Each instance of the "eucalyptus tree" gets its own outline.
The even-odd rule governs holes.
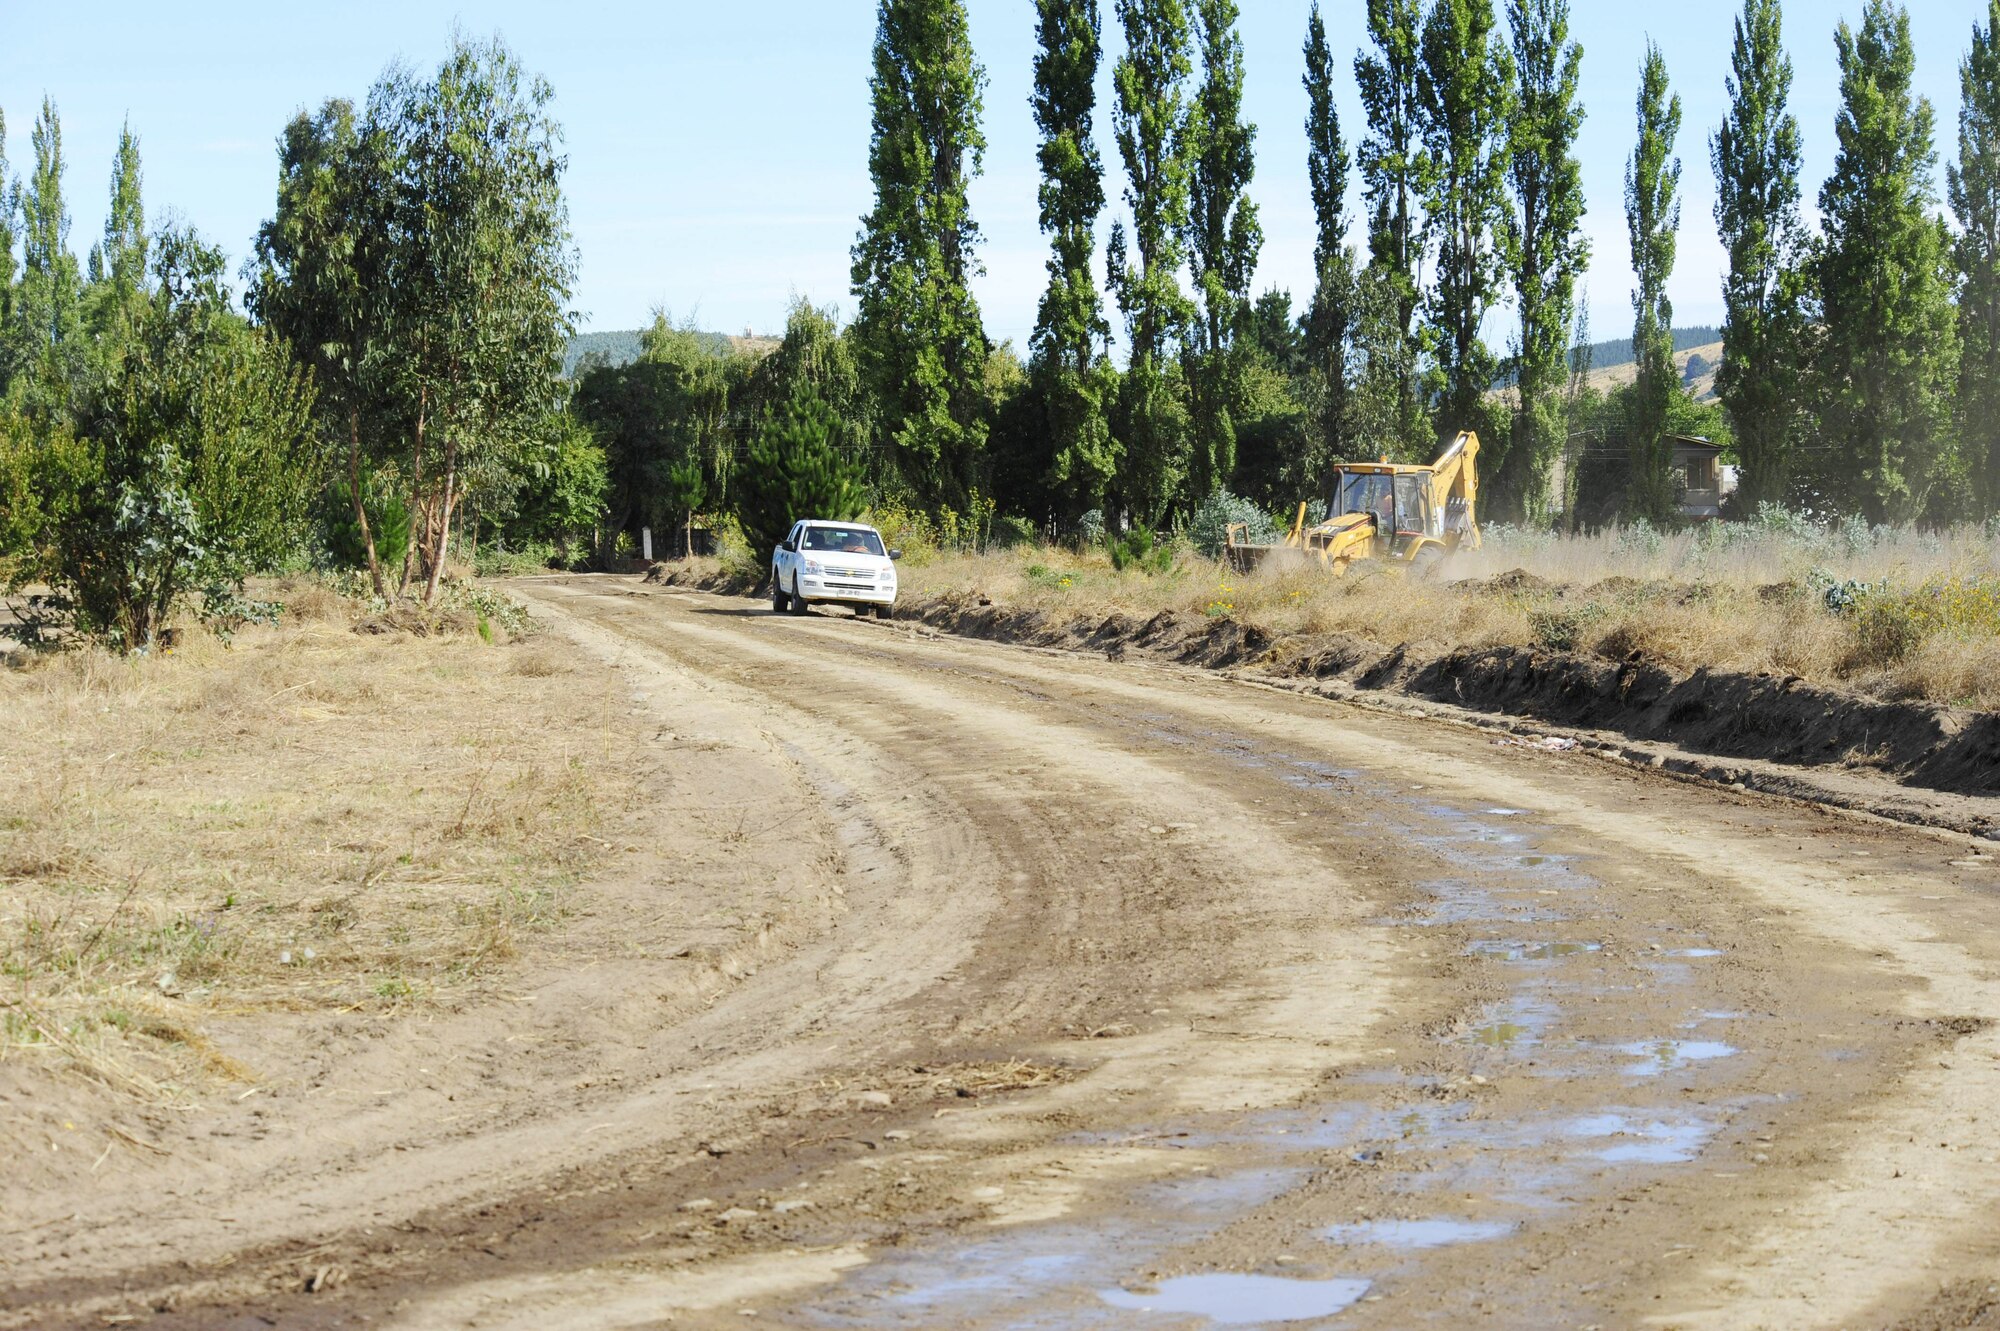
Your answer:
[[[986,142],[979,124],[986,78],[973,53],[963,0],[880,0],[871,81],[873,130],[868,163],[876,197],[852,252],[852,285],[858,301],[856,333],[865,371],[881,407],[880,427],[905,484],[925,503],[961,505],[974,484],[986,441],[984,378],[988,347],[969,281],[978,271],[975,249],[981,234],[969,211],[968,186],[981,169]]]
[[[1962,63],[1958,161],[1947,169],[1948,200],[1961,228],[1955,251],[1961,285],[1959,316],[1961,355],[1958,383],[1958,415],[1962,450],[1983,512],[2000,512],[2000,0],[1990,0],[1987,25],[1974,27],[1971,48]]]
[[[1581,228],[1585,205],[1576,145],[1585,114],[1577,96],[1582,50],[1570,37],[1568,0],[1507,0],[1515,83],[1507,170],[1511,204],[1501,246],[1514,291],[1519,328],[1513,375],[1518,401],[1499,485],[1528,523],[1539,525],[1549,520],[1558,497],[1551,494],[1552,471],[1567,439],[1566,392],[1578,277],[1587,269],[1590,250]]]
[[[1630,462],[1628,504],[1631,514],[1659,524],[1672,519],[1678,499],[1672,483],[1668,417],[1675,390],[1671,302],[1666,289],[1675,264],[1681,209],[1679,194],[1681,164],[1673,149],[1681,124],[1681,101],[1670,89],[1665,60],[1657,44],[1649,41],[1637,99],[1637,143],[1626,172],[1626,214],[1635,274],[1633,343],[1638,375],[1630,396]]]
[[[1048,278],[1032,340],[1032,379],[1049,440],[1048,481],[1076,514],[1100,507],[1120,457],[1108,416],[1117,378],[1105,354],[1110,332],[1093,269],[1096,225],[1106,203],[1102,159],[1094,139],[1096,80],[1102,58],[1102,20],[1098,0],[1037,0],[1038,22],[1032,110],[1042,138],[1038,153],[1042,176],[1038,195],[1041,228],[1051,241]]]
[[[1730,260],[1724,283],[1724,348],[1716,382],[1743,467],[1738,501],[1752,511],[1761,503],[1787,500],[1800,402],[1802,361],[1799,352],[1805,339],[1802,270],[1809,241],[1800,215],[1801,130],[1788,106],[1793,66],[1783,47],[1780,0],[1747,0],[1735,23],[1730,72],[1726,84],[1730,102],[1723,124],[1710,143],[1717,188],[1714,219]]]
[[[1243,119],[1244,60],[1236,0],[1194,0],[1202,79],[1191,106],[1188,127],[1189,261],[1199,309],[1187,346],[1186,371],[1191,411],[1191,447],[1188,500],[1195,505],[1226,483],[1235,465],[1237,416],[1241,408],[1243,369],[1238,342],[1251,313],[1251,284],[1264,236],[1257,210],[1247,193],[1255,168],[1255,127]]]
[[[394,354],[380,362],[380,383],[397,398],[408,423],[407,481],[413,530],[400,581],[402,592],[421,574],[426,602],[434,600],[443,575],[464,476],[511,457],[564,401],[563,359],[572,325],[568,304],[576,271],[561,180],[566,166],[548,82],[527,74],[503,42],[459,40],[431,78],[392,68],[372,95],[364,137],[380,136],[395,173],[387,191],[390,237],[380,277],[385,341]]]
[[[1183,0],[1119,0],[1117,11],[1127,49],[1115,66],[1115,135],[1128,180],[1124,196],[1132,215],[1131,257],[1123,224],[1114,222],[1109,249],[1109,278],[1126,322],[1130,359],[1122,385],[1117,425],[1125,456],[1116,484],[1117,497],[1148,523],[1160,519],[1187,477],[1187,417],[1178,392],[1172,357],[1185,342],[1193,308],[1179,285],[1190,206],[1187,84],[1192,72],[1191,23]]]
[[[252,314],[286,340],[299,360],[312,369],[318,389],[317,418],[322,445],[330,456],[344,457],[344,484],[366,565],[377,595],[387,597],[388,589],[367,500],[367,477],[386,458],[386,436],[401,432],[395,401],[384,390],[399,355],[389,341],[389,257],[394,239],[391,202],[398,173],[390,148],[385,106],[374,120],[360,121],[351,102],[332,98],[317,113],[295,115],[280,137],[276,211],[255,238],[255,273],[246,298]]]
[[[1841,75],[1835,166],[1819,195],[1824,231],[1815,266],[1823,332],[1818,380],[1820,439],[1832,448],[1834,482],[1845,502],[1855,505],[1872,521],[1909,521],[1923,515],[1947,454],[1951,382],[1958,366],[1948,238],[1937,210],[1931,103],[1914,92],[1915,60],[1907,11],[1888,0],[1867,0],[1860,30],[1841,24],[1835,41]]]
[[[1486,396],[1498,373],[1498,361],[1481,336],[1482,324],[1503,289],[1499,237],[1505,219],[1512,57],[1497,36],[1491,0],[1435,0],[1423,27],[1418,78],[1425,155],[1430,163],[1423,200],[1426,230],[1436,254],[1436,274],[1426,300],[1426,319],[1432,330],[1433,396],[1444,432],[1476,428],[1484,422]]]
[[[1352,162],[1339,119],[1331,53],[1319,4],[1314,0],[1304,47],[1306,67],[1303,82],[1307,97],[1308,170],[1316,222],[1315,289],[1305,319],[1305,353],[1318,398],[1317,464],[1349,456],[1352,446],[1347,355],[1356,297],[1354,252],[1346,240],[1351,222],[1347,206],[1347,190]],[[1322,467],[1315,464],[1309,471],[1316,476]]]

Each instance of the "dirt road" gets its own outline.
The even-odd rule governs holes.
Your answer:
[[[977,644],[831,613],[778,617],[745,602],[579,577],[519,585],[553,629],[619,666],[658,759],[657,800],[566,945],[527,959],[517,993],[413,1027],[347,1033],[256,1099],[207,1105],[186,1138],[125,1159],[103,1186],[8,1199],[0,1325],[215,1327],[1185,1327],[1245,1325],[1771,1328],[2000,1326],[2000,856],[1969,843],[1177,669]]]

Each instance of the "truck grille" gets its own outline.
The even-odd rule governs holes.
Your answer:
[[[827,565],[825,572],[827,577],[855,581],[872,582],[875,576],[873,572],[864,570],[841,568]]]

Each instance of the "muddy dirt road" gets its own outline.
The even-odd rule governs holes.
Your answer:
[[[251,1105],[219,1104],[171,1158],[133,1157],[116,1186],[25,1199],[7,1220],[0,1325],[949,1328],[1260,1325],[1754,1328],[2000,1326],[2000,857],[1965,839],[1903,829],[1182,670],[971,643],[831,612],[792,619],[740,601],[580,577],[519,585],[554,631],[617,663],[631,690],[618,715],[654,737],[659,799],[567,946],[533,958],[510,1001],[352,1040]]]

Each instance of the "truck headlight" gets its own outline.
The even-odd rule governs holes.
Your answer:
[[[807,574],[817,576],[822,575],[824,571],[823,567],[818,561],[808,560],[804,562],[804,570]]]

